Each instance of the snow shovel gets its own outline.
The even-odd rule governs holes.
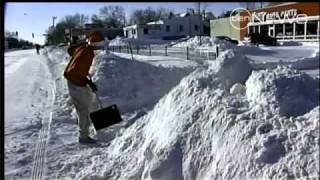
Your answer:
[[[106,128],[110,126],[121,122],[122,120],[121,116],[116,104],[114,104],[105,108],[103,108],[102,104],[96,92],[95,93],[96,97],[99,103],[101,109],[97,111],[90,113],[90,117],[94,126],[96,130],[97,131],[101,129]]]

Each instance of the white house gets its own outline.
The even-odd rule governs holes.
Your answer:
[[[165,19],[153,22],[150,22],[144,25],[139,25],[137,24],[129,26],[123,28],[124,32],[124,36],[130,38],[144,38],[165,39],[175,39],[183,37],[190,36],[199,35],[201,31],[203,34],[203,22],[202,18],[198,15],[192,15],[185,13],[178,16]]]

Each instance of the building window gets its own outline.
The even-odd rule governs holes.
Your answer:
[[[288,36],[293,36],[293,24],[291,23],[292,24],[289,23],[287,24],[285,24],[285,35]]]
[[[144,28],[144,34],[148,34],[148,28]]]
[[[266,34],[267,36],[268,32],[268,25],[261,25],[260,28],[260,33],[262,34]],[[256,30],[256,32],[257,32],[257,31]]]
[[[249,26],[249,34],[254,33],[254,26]]]
[[[132,29],[132,33],[134,36],[135,32],[135,29]]]
[[[316,38],[317,32],[317,21],[308,21],[307,24],[307,31],[306,35],[307,33],[307,38]]]
[[[194,28],[195,31],[198,31],[198,25],[195,25]]]
[[[180,32],[184,31],[183,26],[184,25],[179,25],[179,32]]]
[[[275,35],[276,37],[281,36],[283,36],[283,24],[275,24]]]
[[[168,25],[166,25],[166,32],[170,32],[170,26]]]
[[[259,33],[259,27],[258,26],[254,26],[254,31],[255,33]]]
[[[295,32],[295,39],[304,39],[304,28],[305,24],[303,23],[296,23]]]

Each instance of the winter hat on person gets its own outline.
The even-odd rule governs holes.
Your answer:
[[[89,42],[94,43],[104,41],[104,35],[103,37],[102,33],[98,32],[92,32],[88,34],[88,41],[91,41]]]

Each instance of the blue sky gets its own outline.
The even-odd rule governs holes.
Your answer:
[[[125,10],[127,20],[135,9],[144,9],[150,6],[155,9],[159,7],[163,7],[174,11],[175,12],[184,12],[188,8],[197,8],[197,2],[191,3],[148,3],[144,2],[136,3],[49,3],[45,3],[6,3],[5,12],[5,29],[11,31],[18,31],[20,38],[33,42],[40,43],[44,43],[44,37],[43,35],[48,27],[52,25],[52,16],[56,16],[58,17],[55,22],[57,22],[67,15],[72,15],[76,13],[79,13],[91,16],[91,15],[99,13],[99,9],[104,6],[111,5],[118,5],[122,6]],[[240,6],[236,1],[235,3],[202,3],[203,6],[207,6],[206,9],[213,12],[216,15],[220,15],[223,11],[227,10],[231,10]],[[32,37],[32,33],[36,34],[35,35],[34,40]]]

